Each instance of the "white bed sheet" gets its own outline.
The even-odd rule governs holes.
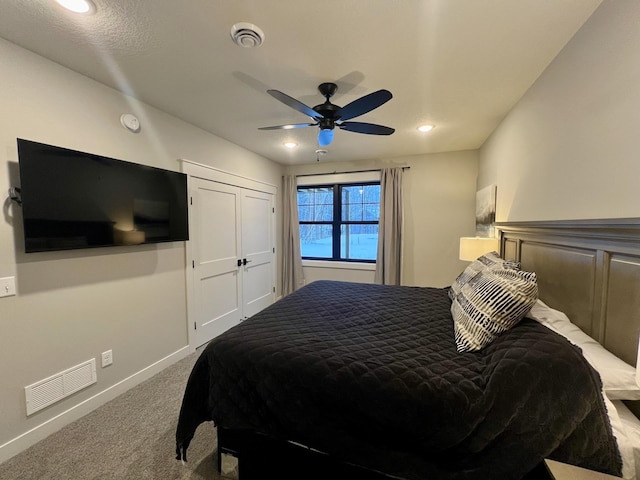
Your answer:
[[[634,469],[626,476],[622,476],[625,478],[640,480],[640,421],[620,399],[611,401],[621,426],[617,427],[622,429],[624,434],[624,439],[620,440],[618,444],[622,455],[623,449],[626,453],[627,459],[623,453],[623,466],[626,462],[630,466],[625,470]]]
[[[616,438],[623,464],[622,479],[627,480],[640,480],[640,422],[626,406],[621,399],[634,400],[640,398],[640,387],[636,380],[640,375],[639,368],[634,368],[616,357],[572,323],[564,313],[549,307],[538,299],[528,316],[532,318],[564,337],[572,343],[580,347],[586,359],[599,374],[603,383],[602,394],[606,407],[613,433]]]
[[[625,480],[638,480],[638,475],[637,468],[640,464],[636,460],[636,455],[640,453],[640,444],[638,444],[634,450],[633,439],[629,434],[627,426],[622,420],[620,413],[621,409],[624,405],[620,400],[611,400],[605,395],[603,390],[603,395],[614,436],[615,436],[622,459],[622,478]]]

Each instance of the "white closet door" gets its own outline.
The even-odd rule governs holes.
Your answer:
[[[242,292],[241,269],[238,265],[238,261],[241,257],[241,188],[206,180],[194,178],[192,184],[192,237],[193,251],[193,304],[196,325],[195,338],[197,345],[202,345],[241,321],[244,317]]]
[[[273,195],[267,193],[249,190],[242,190],[242,232],[243,270],[242,274],[244,313],[245,318],[250,317],[272,303],[275,299],[274,286],[274,258],[273,233],[272,229],[274,216],[273,209]]]

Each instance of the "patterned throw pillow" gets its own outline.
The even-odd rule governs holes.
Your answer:
[[[495,267],[511,268],[516,270],[520,268],[519,262],[502,259],[497,252],[493,251],[485,254],[481,256],[470,264],[465,269],[456,279],[452,284],[448,292],[449,297],[453,301],[460,292],[463,286],[474,278],[484,270],[488,268]]]
[[[460,292],[452,302],[451,310],[454,322],[454,328],[456,345],[459,352],[478,351],[485,347],[501,334],[516,325],[530,310],[538,298],[537,278],[535,273],[496,266],[485,269],[463,286]]]

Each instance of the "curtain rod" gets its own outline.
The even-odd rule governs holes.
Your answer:
[[[379,172],[383,169],[380,168],[376,169],[370,169],[350,171],[340,171],[342,172],[335,171],[331,172],[317,173],[304,174],[294,175],[297,177],[320,176],[324,175],[345,174],[358,173],[375,172]],[[410,166],[403,166],[401,167],[404,171],[410,169]]]

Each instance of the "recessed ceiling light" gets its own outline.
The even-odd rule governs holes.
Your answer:
[[[424,132],[422,133],[431,131],[434,127],[434,125],[426,124],[422,125],[421,124],[418,128],[417,126],[418,131],[422,132]]]
[[[297,143],[293,142],[285,142],[284,145],[287,148],[292,149],[296,147],[297,147]]]
[[[93,14],[96,10],[95,4],[90,0],[55,0],[59,5],[72,12],[82,14]]]

